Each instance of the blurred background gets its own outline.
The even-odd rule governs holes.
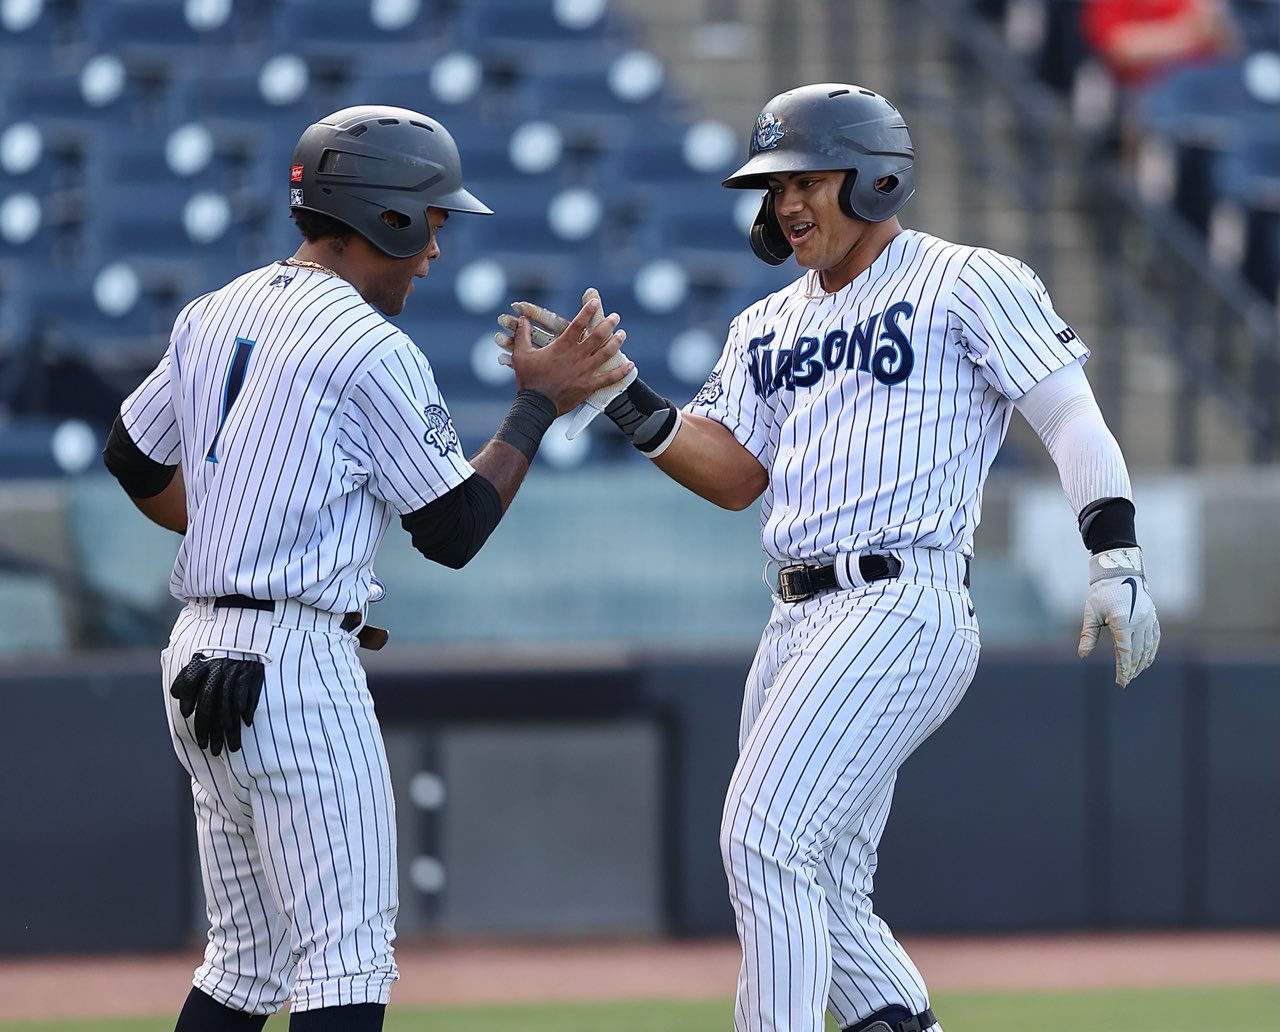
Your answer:
[[[0,850],[9,883],[27,888],[0,901],[0,951],[171,948],[204,931],[186,784],[170,750],[154,675],[177,605],[166,590],[177,539],[144,521],[102,469],[99,452],[120,401],[162,356],[173,317],[188,300],[297,248],[284,181],[293,143],[311,120],[353,103],[405,105],[441,119],[459,142],[466,184],[498,214],[449,220],[439,259],[398,320],[429,357],[469,453],[489,437],[513,391],[491,339],[495,315],[519,297],[569,311],[589,284],[625,319],[628,353],[654,388],[684,403],[702,385],[736,312],[797,274],[756,261],[745,240],[759,197],[718,185],[744,159],[755,116],[772,95],[808,81],[853,81],[889,96],[905,114],[916,146],[918,189],[902,224],[1021,257],[1040,273],[1061,312],[1094,351],[1086,370],[1134,475],[1139,527],[1165,634],[1159,663],[1123,694],[1111,685],[1111,657],[1074,658],[1087,563],[1054,470],[1038,440],[1017,420],[988,483],[972,581],[986,648],[976,682],[956,715],[903,771],[883,850],[877,904],[899,931],[1280,926],[1280,470],[1280,2],[1276,0],[857,0],[0,0],[0,713]],[[731,934],[716,841],[721,797],[734,759],[740,687],[769,608],[755,512],[720,512],[657,475],[603,418],[573,443],[551,432],[517,503],[480,556],[460,573],[426,564],[393,527],[376,568],[389,590],[370,618],[391,628],[391,647],[367,661],[396,776],[403,873],[402,935]]]

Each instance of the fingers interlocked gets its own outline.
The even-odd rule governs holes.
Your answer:
[[[208,657],[198,651],[175,678],[169,692],[179,703],[179,710],[184,719],[193,717],[193,731],[198,745],[217,757],[225,746],[230,753],[240,750],[242,743],[241,725],[251,726],[264,682],[264,669],[262,661],[227,657]]]

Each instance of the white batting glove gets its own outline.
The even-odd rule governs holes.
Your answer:
[[[593,393],[573,411],[566,433],[567,439],[573,440],[614,400],[636,379],[639,371],[633,368],[623,379]],[[517,313],[528,318],[531,323],[531,340],[534,347],[544,347],[569,325],[569,320],[548,309],[529,302],[520,301],[511,305]],[[495,333],[494,340],[504,351],[497,356],[499,363],[510,367],[517,317],[504,314],[497,319],[504,332]],[[601,369],[608,371],[627,362],[625,355],[620,351],[602,364]],[[599,300],[598,291],[592,286],[582,294],[583,305],[593,298]],[[602,301],[588,328],[594,328],[605,316]]]
[[[1090,586],[1084,609],[1084,617],[1078,652],[1083,659],[1093,651],[1103,624],[1110,628],[1116,660],[1116,683],[1123,688],[1149,666],[1156,656],[1160,638],[1160,628],[1154,604],[1146,582],[1141,549],[1134,547],[1109,550],[1090,556]]]

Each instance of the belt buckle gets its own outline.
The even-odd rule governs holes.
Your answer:
[[[778,592],[782,601],[790,603],[807,600],[815,595],[810,579],[810,568],[805,563],[801,563],[778,568]]]

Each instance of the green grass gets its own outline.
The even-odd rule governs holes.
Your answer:
[[[1234,1032],[1276,1032],[1280,1027],[1280,985],[1223,988],[1185,988],[1057,993],[939,993],[933,1003],[948,1032],[1206,1032],[1219,1029]],[[730,1032],[732,1005],[727,1001],[693,1002],[643,1002],[633,1003],[482,1007],[460,1009],[390,1010],[385,1032],[588,1032]],[[0,1032],[172,1032],[173,1017],[147,1019],[1,1023]],[[267,1032],[287,1032],[287,1016],[277,1016],[266,1025]]]

